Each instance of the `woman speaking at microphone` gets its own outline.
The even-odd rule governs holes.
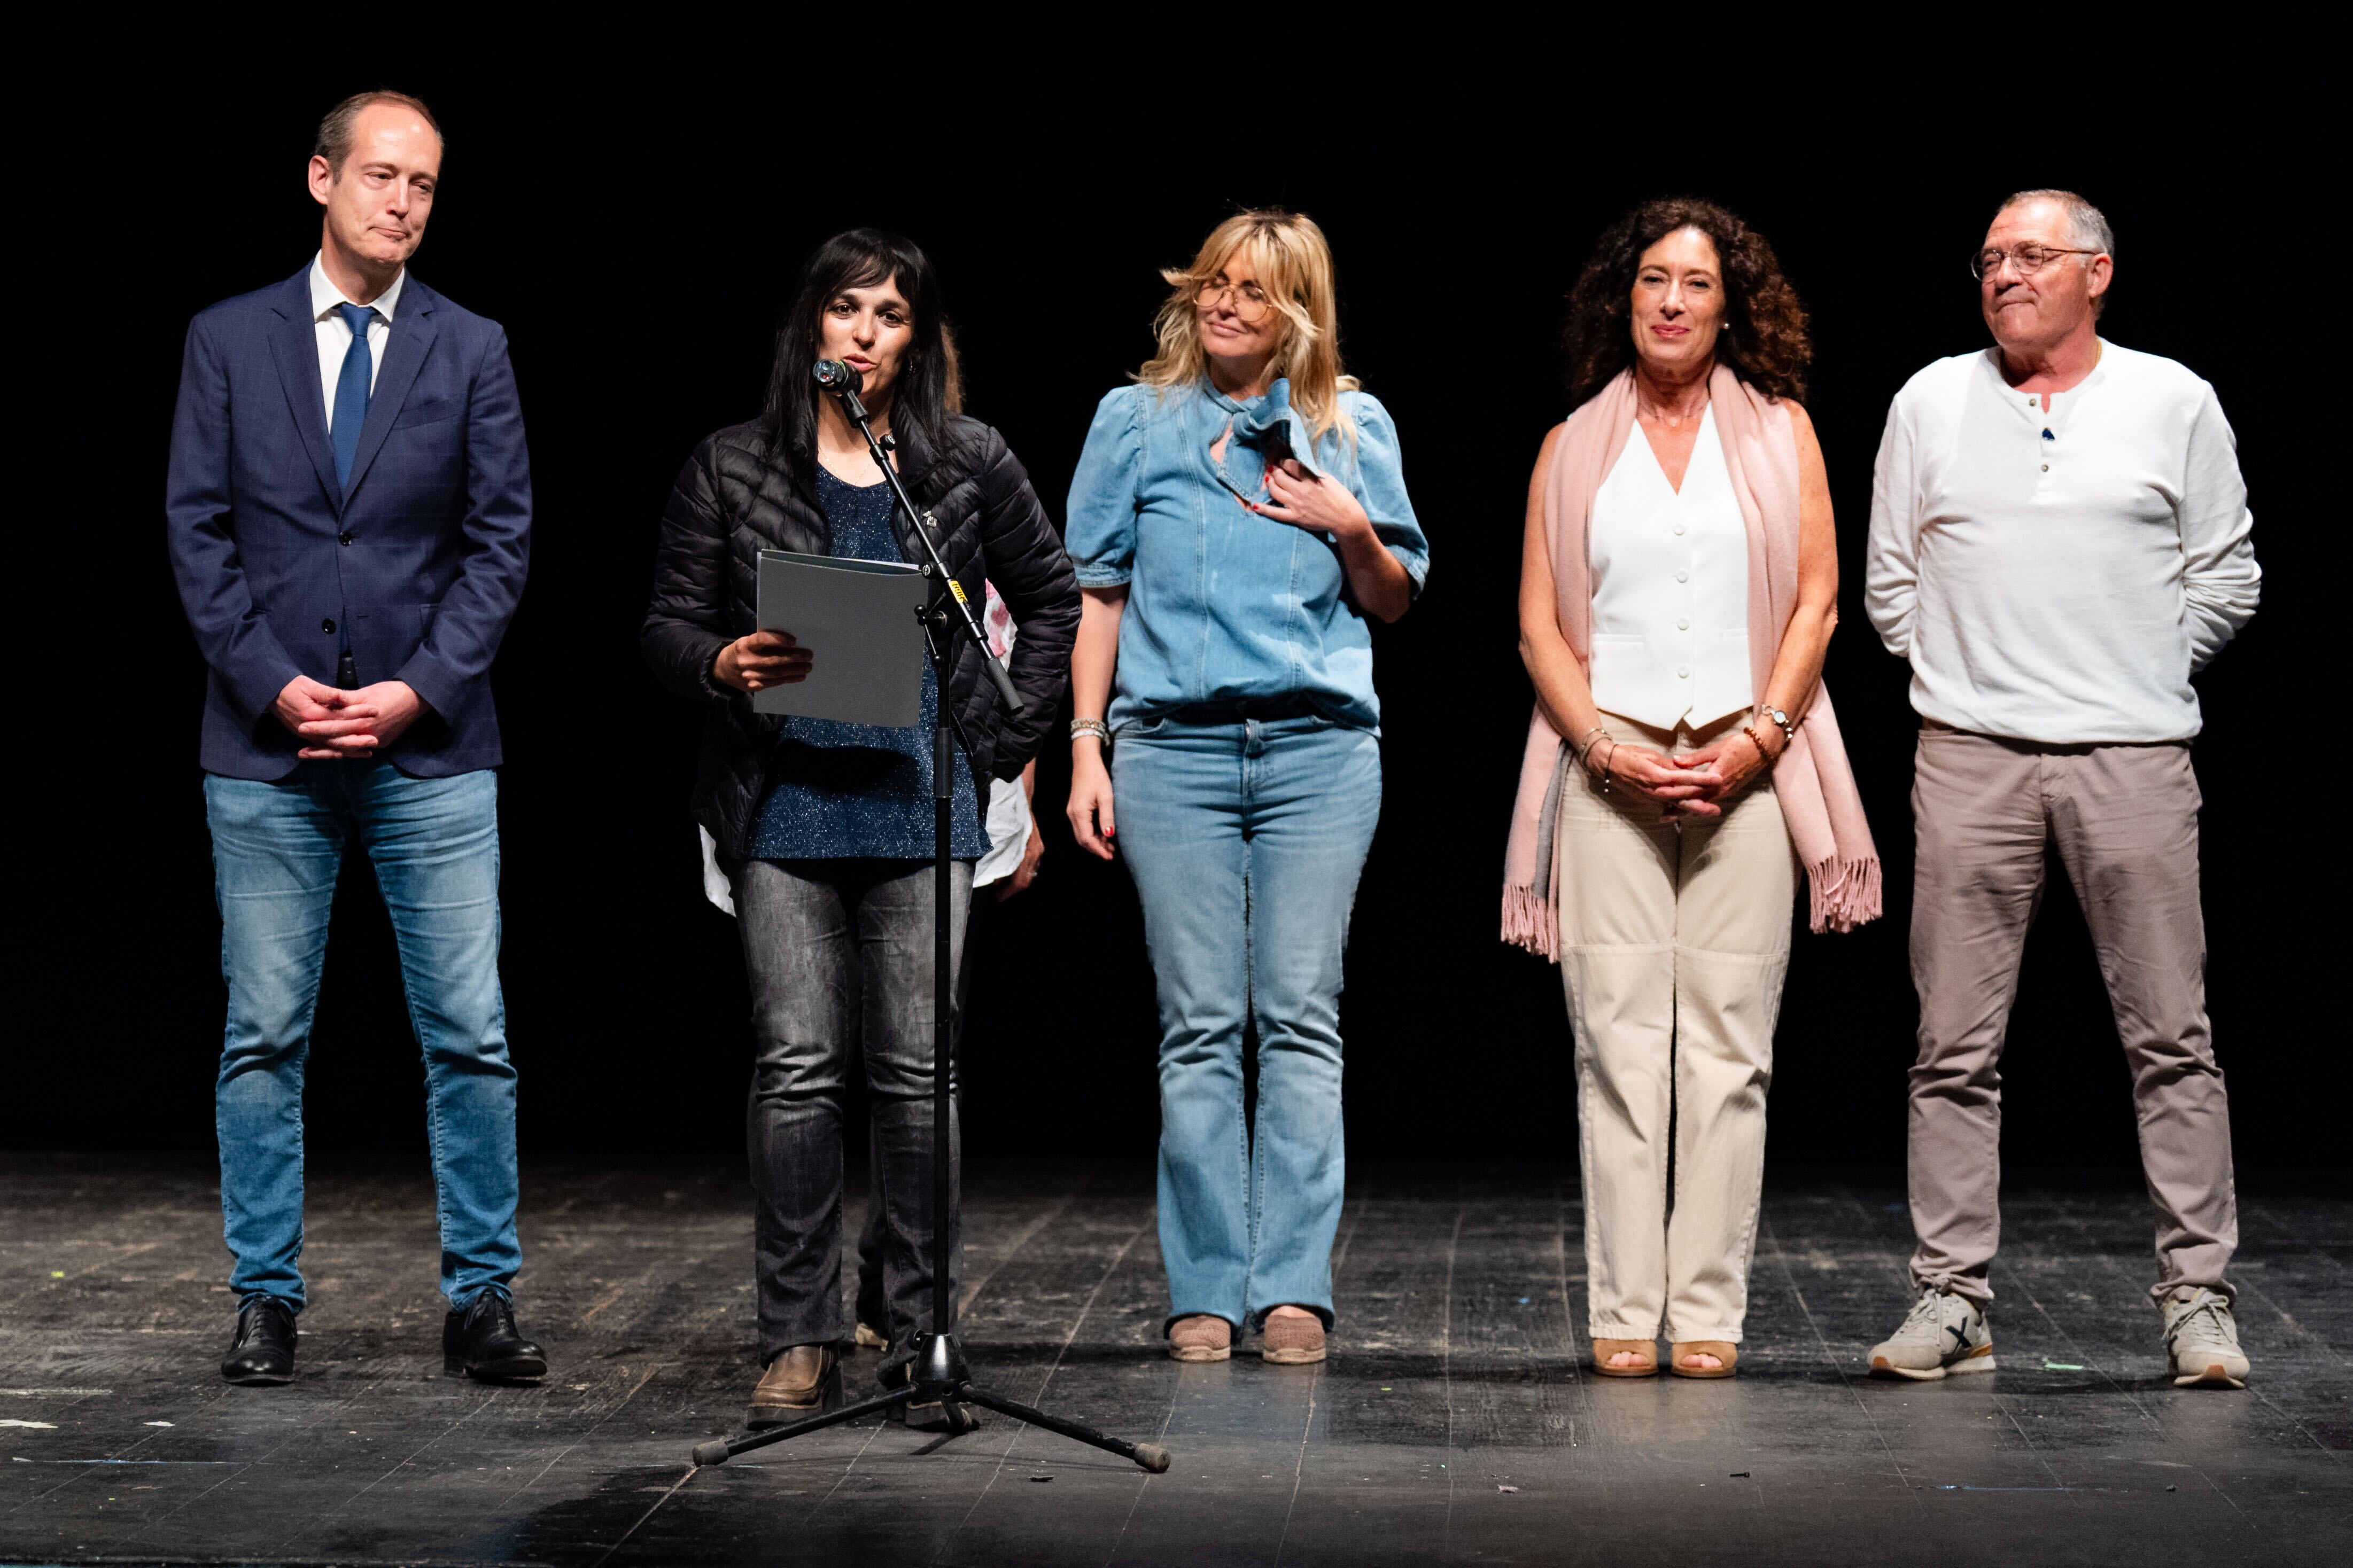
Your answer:
[[[1321,229],[1297,214],[1250,211],[1214,229],[1189,268],[1166,271],[1156,356],[1100,404],[1072,484],[1067,533],[1086,600],[1074,660],[1071,820],[1080,846],[1104,858],[1123,850],[1141,898],[1161,1016],[1159,1229],[1172,1297],[1166,1331],[1176,1360],[1226,1360],[1238,1332],[1259,1330],[1266,1362],[1321,1362],[1333,1313],[1330,1255],[1344,1194],[1338,996],[1349,911],[1380,808],[1381,779],[1368,616],[1393,622],[1409,607],[1427,570],[1428,546],[1405,489],[1396,431],[1384,407],[1340,373],[1332,259]],[[1242,1038],[1254,1021],[1260,1062],[1255,1124],[1245,1122]]]
[[[988,849],[980,811],[992,778],[1015,779],[1039,746],[1060,698],[1080,606],[1071,566],[1026,476],[997,431],[959,414],[939,282],[924,253],[902,237],[862,227],[828,239],[807,263],[780,331],[764,413],[700,443],[668,500],[643,649],[663,684],[708,708],[692,806],[733,891],[750,981],[755,1053],[746,1131],[755,1196],[760,1363],[749,1424],[772,1426],[825,1409],[839,1399],[842,1126],[849,1071],[862,1054],[884,1209],[885,1385],[904,1378],[915,1341],[931,1324],[933,1226],[946,1224],[954,1257],[956,1217],[932,1213],[934,890],[931,734],[944,703],[971,748],[952,785],[952,950],[960,964],[974,861]],[[820,359],[855,369],[875,431],[893,437],[900,476],[917,505],[935,517],[942,556],[976,605],[991,580],[1022,629],[1008,670],[1024,707],[1008,712],[981,668],[987,655],[955,637],[946,692],[924,668],[921,722],[901,730],[754,712],[753,693],[803,679],[828,651],[755,626],[756,558],[762,549],[899,562],[923,557],[863,438],[812,374]]]

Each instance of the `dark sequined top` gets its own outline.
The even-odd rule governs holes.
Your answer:
[[[937,680],[927,662],[923,678],[922,715],[914,727],[885,728],[801,717],[786,718],[753,836],[753,856],[762,859],[862,858],[929,859],[934,848],[931,737],[939,711]],[[851,486],[820,467],[816,477],[819,500],[831,528],[831,555],[893,562],[903,558],[892,522],[892,500],[888,485]],[[976,859],[990,847],[978,810],[970,769],[958,754],[952,768],[950,858]]]

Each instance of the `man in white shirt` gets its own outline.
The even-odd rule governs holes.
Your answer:
[[[1919,1056],[1911,1074],[1909,1145],[1915,1305],[1896,1335],[1873,1350],[1873,1373],[1923,1379],[1994,1368],[1983,1311],[1998,1237],[2000,1058],[2024,941],[2042,892],[2046,845],[2054,841],[2089,923],[2133,1076],[2148,1190],[2158,1212],[2158,1285],[2171,1373],[2178,1384],[2243,1387],[2249,1365],[2238,1344],[2224,1271],[2238,1240],[2227,1103],[2205,1013],[2196,785],[2189,748],[2202,721],[2191,678],[2254,613],[2260,581],[2233,437],[2211,387],[2177,363],[2103,342],[2095,324],[2114,273],[2114,236],[2098,210],[2072,192],[2024,191],[2002,205],[1972,264],[1995,349],[1936,362],[1895,396],[1877,461],[1866,578],[1868,611],[1889,650],[1911,662],[1913,703],[1922,719],[1913,800],[1918,845],[1910,957],[1920,1000]]]

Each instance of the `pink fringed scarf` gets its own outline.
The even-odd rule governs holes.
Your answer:
[[[1799,462],[1788,407],[1753,390],[1719,364],[1709,389],[1715,421],[1749,539],[1748,618],[1754,689],[1764,691],[1796,600],[1799,506]],[[1826,689],[1817,690],[1793,741],[1773,770],[1774,785],[1788,831],[1810,882],[1810,929],[1849,931],[1881,913],[1881,867]],[[1575,655],[1589,670],[1592,592],[1588,546],[1592,502],[1635,426],[1636,402],[1630,371],[1614,380],[1567,420],[1545,483],[1544,513],[1562,632]],[[1506,853],[1503,940],[1558,961],[1557,906],[1564,847],[1555,831],[1559,796],[1574,755],[1538,707],[1532,716]]]

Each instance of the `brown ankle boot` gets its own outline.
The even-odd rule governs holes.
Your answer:
[[[835,1345],[806,1344],[790,1348],[775,1358],[754,1390],[746,1426],[754,1429],[778,1426],[840,1406],[841,1381]]]

